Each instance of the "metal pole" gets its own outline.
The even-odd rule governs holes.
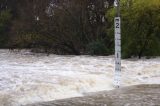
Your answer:
[[[116,12],[116,17],[120,17],[120,0],[115,0],[117,1]]]
[[[116,88],[119,88],[120,86],[121,72],[121,25],[120,10],[120,0],[115,0],[114,4],[116,9],[116,15],[114,20],[115,32],[115,74],[114,78],[115,76],[114,80],[114,84]]]

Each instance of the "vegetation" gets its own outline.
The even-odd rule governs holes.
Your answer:
[[[128,58],[133,56],[141,58],[143,56],[159,56],[160,54],[160,12],[159,14],[160,8],[160,0],[123,0],[121,1],[122,25],[122,57],[124,58]],[[113,23],[114,11],[112,8],[109,13],[108,11],[107,17],[110,17],[110,22]],[[108,31],[108,32],[113,33],[112,26]]]
[[[8,43],[8,36],[9,24],[11,20],[11,14],[9,10],[4,10],[0,12],[0,47],[4,47],[3,48],[7,46],[6,44]]]
[[[113,22],[115,14],[115,10],[113,6],[113,0],[49,0],[0,0],[0,48],[29,48],[35,51],[39,52],[41,51],[46,52],[50,52],[58,54],[73,54],[78,55],[82,54],[99,55],[110,55],[114,53],[114,33]],[[160,56],[160,12],[160,0],[121,0],[122,31],[122,52],[123,58],[128,58],[134,56],[141,58],[143,56]]]

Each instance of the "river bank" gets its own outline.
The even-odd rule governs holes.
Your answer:
[[[25,105],[28,106],[160,106],[160,85],[138,85],[136,86],[132,86],[123,88],[110,91],[106,91],[95,93],[89,94],[89,96],[81,97],[77,98],[73,98],[60,100],[47,102],[34,104],[30,105]]]

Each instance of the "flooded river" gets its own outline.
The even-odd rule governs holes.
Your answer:
[[[48,56],[44,54],[33,54],[26,50],[23,50],[19,52],[12,52],[8,50],[0,50],[0,106],[18,106],[33,103],[67,98],[73,97],[82,96],[89,92],[93,92],[106,90],[110,90],[114,89],[113,83],[114,69],[114,57],[112,56],[70,56],[50,55]],[[122,60],[122,86],[126,86],[142,84],[160,84],[160,58],[156,58],[152,59],[144,59],[138,60],[134,59]]]

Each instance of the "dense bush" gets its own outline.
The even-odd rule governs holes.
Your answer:
[[[94,55],[108,55],[109,54],[109,50],[112,50],[110,48],[106,48],[108,47],[106,46],[104,41],[95,41],[90,43],[89,43],[87,47],[88,51],[89,54]]]
[[[4,11],[0,11],[0,47],[2,48],[3,46],[3,48],[7,46],[8,38],[9,25],[11,20],[11,14],[9,10],[2,10]]]
[[[130,2],[127,0],[122,0],[121,2],[122,30],[122,54],[123,58],[128,58],[133,56],[141,58],[143,56],[159,56],[160,54],[160,12],[160,1],[158,0],[130,0]],[[113,9],[111,9],[107,16],[110,17],[110,22],[113,23],[113,19],[114,15],[115,14]],[[113,34],[113,30],[111,30],[113,27],[110,29]]]

